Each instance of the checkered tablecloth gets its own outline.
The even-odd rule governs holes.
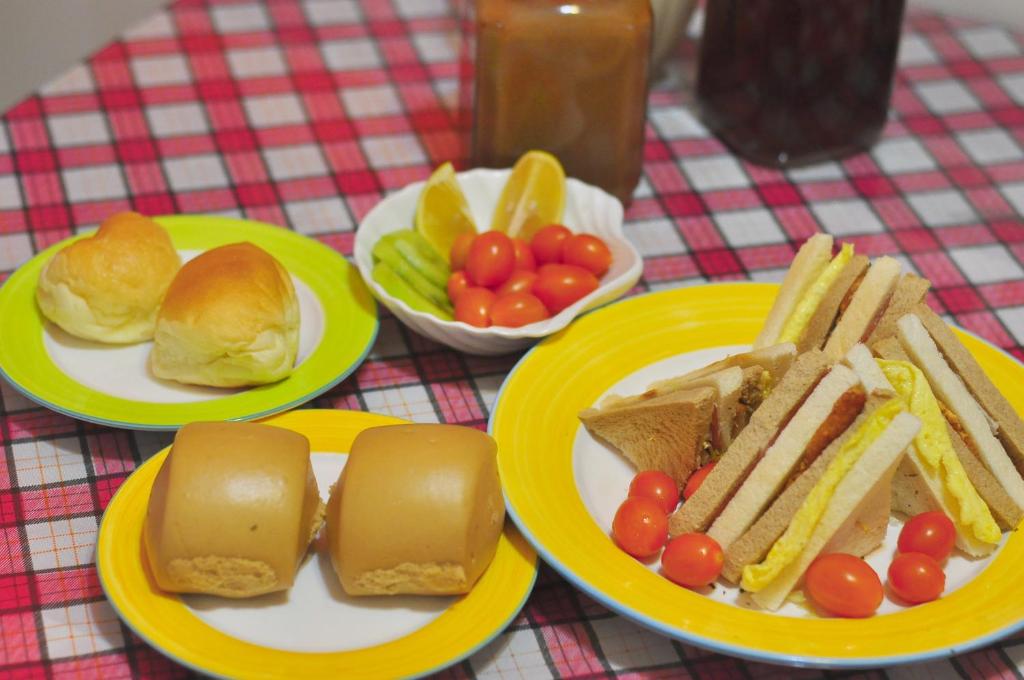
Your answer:
[[[453,120],[458,42],[448,0],[274,0],[261,4],[182,1],[156,14],[0,117],[0,281],[36,252],[119,210],[244,216],[296,229],[350,256],[355,224],[385,193],[426,176],[433,165],[461,156]],[[1021,359],[1024,352],[1024,35],[920,13],[907,17],[890,122],[883,141],[868,154],[789,173],[753,167],[731,156],[701,125],[688,108],[685,79],[667,78],[652,92],[643,179],[625,231],[646,258],[640,291],[730,279],[778,280],[799,242],[820,228],[855,243],[861,253],[892,254],[933,281],[930,304]],[[111,495],[138,464],[169,442],[169,436],[87,425],[40,408],[0,382],[0,678],[71,677],[179,677],[188,673],[143,643],[120,622],[102,595],[93,563],[98,520]],[[508,630],[485,649],[441,675],[505,678],[612,676],[731,678],[817,677],[822,674],[747,663],[667,640],[611,613],[542,566],[536,590]],[[383,311],[380,337],[362,369],[312,405],[377,411],[424,422],[484,423],[503,377],[519,357],[483,359],[458,354],[410,333]],[[931,664],[864,674],[873,677],[1022,677],[1024,636],[1019,635],[979,651]]]

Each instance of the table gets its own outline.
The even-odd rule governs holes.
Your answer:
[[[350,256],[355,224],[385,193],[426,176],[433,165],[461,155],[451,112],[457,87],[455,24],[447,0],[273,0],[261,3],[181,1],[152,16],[0,117],[0,281],[37,251],[119,210],[244,216],[296,229]],[[686,108],[687,94],[669,81],[652,92],[643,180],[627,216],[627,234],[646,258],[639,291],[730,279],[778,280],[799,242],[820,228],[855,243],[860,253],[892,254],[933,281],[930,304],[1020,359],[1024,353],[1024,35],[921,12],[907,17],[890,123],[872,153],[785,174],[751,166],[728,154]],[[98,519],[114,491],[137,465],[169,442],[167,434],[135,433],[81,423],[40,408],[0,382],[0,677],[180,677],[189,673],[141,642],[121,624],[103,597],[92,562]],[[535,593],[503,636],[441,677],[821,677],[822,673],[746,663],[664,639],[612,614],[542,566]],[[373,410],[419,421],[482,424],[514,356],[486,359],[461,355],[416,336],[383,313],[379,340],[362,369],[311,406]],[[931,664],[865,673],[866,677],[1020,677],[1024,669],[1024,634],[987,648]]]

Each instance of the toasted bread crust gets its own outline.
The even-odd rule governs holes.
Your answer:
[[[749,424],[740,433],[696,492],[670,518],[669,529],[671,535],[705,530],[743,482],[750,471],[784,425],[833,364],[821,352],[815,350],[799,356],[780,382],[752,415]]]
[[[868,346],[896,334],[896,321],[905,314],[911,311],[923,301],[930,287],[930,281],[911,273],[904,273],[899,280],[888,305],[875,326],[865,341]]]

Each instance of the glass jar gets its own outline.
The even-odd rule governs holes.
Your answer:
[[[697,82],[697,104],[703,122],[737,154],[755,163],[778,167],[788,167],[847,156],[870,147],[878,138],[886,120],[905,0],[709,0],[700,51]]]
[[[508,167],[523,153],[532,149],[546,150],[559,158],[568,175],[603,188],[628,205],[640,176],[643,157],[651,31],[651,10],[648,0],[466,0],[463,23],[464,45],[460,96],[465,126],[471,130],[470,155],[475,166]]]

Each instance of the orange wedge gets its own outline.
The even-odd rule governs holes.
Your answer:
[[[491,229],[505,232],[511,237],[517,237],[529,240],[539,229],[548,224],[561,221],[565,202],[565,173],[557,158],[546,152],[533,150],[522,155],[516,163],[498,201],[492,220]]]
[[[415,217],[415,230],[428,241],[435,250],[448,262],[452,245],[459,234],[466,232],[475,233],[476,229],[466,199],[459,186],[453,166],[449,161],[440,166],[432,173],[419,197]]]

